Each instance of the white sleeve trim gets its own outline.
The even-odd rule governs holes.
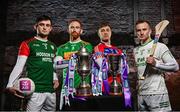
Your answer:
[[[162,61],[160,61],[156,60],[156,64],[155,67],[156,67],[163,70],[168,71],[178,71],[179,70],[179,66],[177,62],[170,52],[165,52],[162,57]]]
[[[177,63],[175,62],[164,63],[156,61],[156,67],[162,69],[166,71],[178,71],[179,69],[179,67]]]
[[[25,65],[26,61],[28,57],[23,55],[20,56],[20,54],[17,58],[17,60],[16,64],[13,69],[9,77],[9,82],[8,80],[7,89],[9,87],[13,87],[13,85],[15,82],[20,76],[22,72]]]
[[[56,72],[53,72],[53,80],[58,80],[58,77]]]

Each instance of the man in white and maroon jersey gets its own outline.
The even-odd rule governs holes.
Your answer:
[[[13,86],[16,80],[20,77],[24,67],[26,65],[27,77],[33,80],[35,84],[35,90],[34,92],[28,101],[26,110],[29,111],[55,111],[56,109],[56,98],[55,89],[59,86],[59,82],[55,72],[54,74],[53,64],[53,60],[55,56],[56,48],[55,44],[49,41],[48,40],[48,36],[52,29],[52,23],[51,18],[45,15],[44,15],[37,18],[36,23],[34,26],[35,31],[36,29],[37,35],[29,39],[22,42],[20,46],[17,61],[15,66],[12,72],[11,72],[7,86],[7,88],[10,92],[19,97],[24,98],[20,91],[19,91],[15,88]]]

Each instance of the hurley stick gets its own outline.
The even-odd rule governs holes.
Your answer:
[[[158,42],[161,35],[163,31],[169,23],[169,21],[167,20],[162,20],[162,21],[158,23],[155,27],[155,36],[153,44],[151,49],[150,56],[153,56]],[[145,79],[145,77],[147,73],[147,71],[149,67],[148,63],[146,67],[143,75],[140,79]]]

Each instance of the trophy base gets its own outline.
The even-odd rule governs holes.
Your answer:
[[[80,85],[80,87],[78,89],[77,87],[76,96],[92,96],[92,93],[90,85],[86,85],[86,86]]]
[[[116,96],[121,96],[122,95],[121,86],[111,86],[110,90],[109,95]]]
[[[109,95],[114,96],[122,96],[122,93],[114,93],[110,92]]]

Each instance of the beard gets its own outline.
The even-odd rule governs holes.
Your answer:
[[[71,34],[73,40],[77,40],[75,39],[79,38],[80,35],[81,34],[75,31],[74,30]]]

